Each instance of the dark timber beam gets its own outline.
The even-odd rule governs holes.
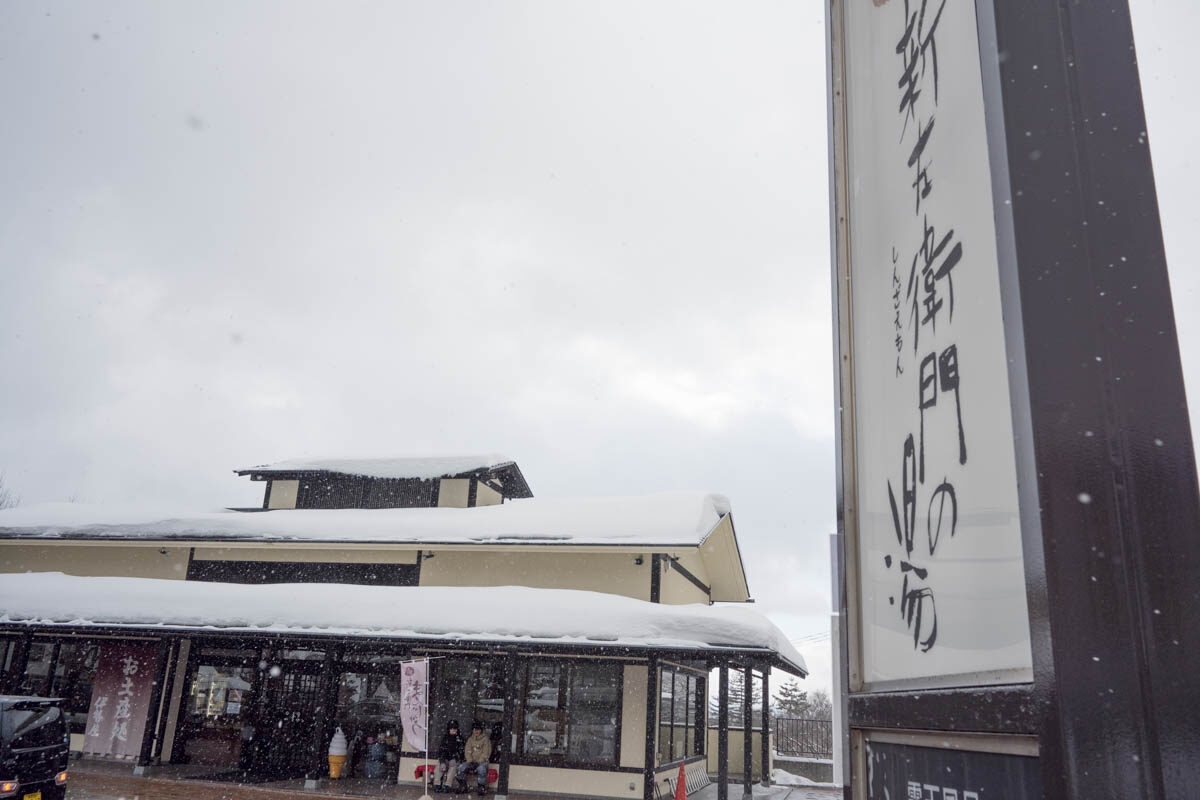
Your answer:
[[[666,556],[668,566],[681,574],[686,579],[709,597],[711,603],[711,587],[699,579],[695,574],[679,563],[679,559],[670,556]]]
[[[647,685],[645,711],[646,717],[643,774],[643,800],[655,800],[654,786],[655,776],[658,724],[657,720],[659,691],[658,685],[659,669],[659,656],[651,653],[647,662]],[[657,555],[653,566],[657,568]]]
[[[753,777],[752,756],[753,752],[752,705],[753,672],[749,664],[744,664],[743,669],[743,693],[742,706],[743,728],[743,800],[752,800],[752,785]]]
[[[761,783],[763,787],[771,786],[770,765],[770,739],[771,727],[769,681],[770,663],[763,663],[761,674],[762,691],[761,726]]]
[[[325,736],[330,716],[330,705],[336,660],[339,656],[332,647],[326,650],[319,679],[318,694],[318,703],[314,709],[310,764],[305,780],[305,789],[315,789],[323,770],[327,744]]]
[[[650,602],[655,603],[659,603],[661,594],[661,563],[663,556],[657,553],[651,554],[651,573],[650,596]]]
[[[719,665],[718,710],[718,777],[717,796],[718,800],[728,800],[728,789],[729,771],[728,767],[729,751],[728,733],[729,723],[729,667],[727,662],[722,661]]]
[[[518,670],[518,657],[516,651],[510,651],[505,654],[503,675],[504,697],[501,744],[498,762],[498,778],[496,792],[496,800],[503,800],[507,797],[510,772],[512,741],[512,734],[514,727],[515,709],[519,698],[520,688],[517,684]]]

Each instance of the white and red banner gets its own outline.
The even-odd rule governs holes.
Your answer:
[[[413,751],[427,751],[428,699],[428,660],[402,662],[401,681],[401,696],[400,713],[402,725],[409,749]]]
[[[104,643],[100,649],[84,741],[83,751],[90,754],[135,757],[139,754],[148,711],[156,663],[157,645],[153,643]]]

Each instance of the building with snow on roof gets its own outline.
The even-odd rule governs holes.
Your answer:
[[[775,626],[752,609],[729,501],[719,494],[683,493],[570,500],[535,498],[515,461],[490,454],[478,457],[286,461],[236,471],[266,484],[262,508],[184,514],[162,509],[53,504],[0,510],[0,690],[63,696],[72,715],[72,748],[92,757],[127,758],[141,766],[183,764],[210,778],[237,780],[326,779],[330,737],[338,726],[351,738],[350,774],[419,784],[421,770],[451,720],[482,723],[492,742],[491,790],[625,798],[668,796],[682,764],[691,787],[706,783],[710,760],[723,775],[730,760],[727,714],[708,720],[708,675],[767,685],[772,668],[803,677],[804,660]],[[429,658],[428,745],[410,741],[402,726],[401,665]],[[769,776],[768,742],[750,733],[752,715],[746,712],[742,751]]]

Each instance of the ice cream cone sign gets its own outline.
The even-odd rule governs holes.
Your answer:
[[[686,778],[684,765],[680,764],[678,776],[673,800],[687,800],[687,795]]]
[[[342,729],[338,726],[331,740],[328,753],[330,779],[340,779],[347,758],[348,748],[348,741]]]

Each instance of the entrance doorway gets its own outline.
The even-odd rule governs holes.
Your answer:
[[[320,700],[323,653],[303,650],[303,656],[277,658],[268,668],[262,682],[263,701],[260,706],[249,770],[256,781],[273,781],[303,776],[316,757],[313,752],[315,713]],[[285,651],[280,655],[288,656],[298,651]]]

